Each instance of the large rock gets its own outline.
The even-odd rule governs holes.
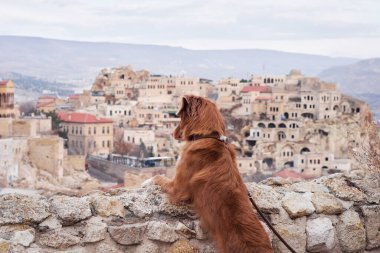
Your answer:
[[[58,216],[62,220],[63,224],[67,225],[75,223],[85,219],[91,216],[92,214],[90,207],[89,201],[84,198],[73,197],[63,196],[54,196],[51,202],[52,209]]]
[[[295,192],[303,193],[308,192],[327,192],[329,191],[327,187],[322,184],[312,181],[310,182],[298,182],[293,184],[288,188],[291,190]]]
[[[374,249],[378,247],[380,247],[380,205],[377,205],[373,206],[362,206],[361,209],[362,212],[364,217],[366,230],[367,240],[367,244],[366,249],[369,250]]]
[[[172,245],[170,247],[167,252],[170,253],[196,253],[199,251],[193,247],[187,240],[183,239],[178,241]]]
[[[336,243],[335,240],[335,230],[330,219],[326,218],[315,218],[317,219],[308,220],[306,225],[307,241],[307,250],[311,252],[330,252],[334,248]]]
[[[331,194],[322,192],[315,192],[317,193],[313,193],[311,200],[316,210],[316,213],[321,213],[329,215],[342,213],[344,210],[343,204]]]
[[[150,239],[146,240],[142,243],[136,247],[136,253],[144,253],[161,252],[167,252],[162,246],[160,247],[161,244],[158,243],[160,242],[149,240]]]
[[[204,240],[208,238],[208,236],[207,231],[204,230],[201,225],[199,220],[195,220],[194,223],[194,230],[196,233],[196,238],[200,240]]]
[[[7,225],[5,226],[0,226],[0,238],[5,239],[11,241],[16,245],[28,246],[35,241],[35,230],[33,227],[26,225]]]
[[[147,226],[147,222],[142,224],[130,224],[119,226],[112,226],[108,227],[108,231],[110,234],[112,239],[116,241],[118,243],[124,245],[132,245],[141,243],[143,240],[145,232]]]
[[[363,202],[366,200],[366,196],[362,191],[352,185],[354,184],[350,182],[350,181],[342,176],[338,177],[339,176],[335,177],[329,178],[324,181],[325,184],[331,191],[335,196],[344,200],[359,202]]]
[[[278,232],[286,241],[296,252],[306,252],[306,217],[300,217],[302,218],[295,219],[292,224],[281,224],[275,225],[275,228]],[[275,236],[273,242],[273,246],[276,252],[289,252],[284,244]]]
[[[286,194],[282,202],[283,207],[287,212],[291,218],[296,218],[309,215],[313,213],[315,209],[308,197],[303,194],[293,193],[289,193],[287,194]]]
[[[42,198],[38,196],[29,195],[13,194],[6,194],[0,196],[0,225],[9,224],[32,223],[40,223],[50,215],[49,210],[49,205],[46,199]]]
[[[279,213],[280,207],[281,209],[281,204],[280,200],[283,196],[276,192],[272,187],[265,185],[251,184],[247,184],[247,186],[250,191],[253,198],[255,202],[262,212],[267,213]]]
[[[160,204],[158,208],[158,211],[163,214],[165,214],[176,217],[177,216],[192,216],[192,212],[188,206],[184,205],[174,205],[170,203],[167,195],[165,195],[167,194],[163,195],[162,201]]]
[[[157,221],[151,221],[148,226],[146,234],[149,239],[154,240],[165,242],[173,242],[179,239],[179,237],[175,230],[175,227],[171,226],[165,222]]]
[[[109,216],[116,216],[123,217],[125,212],[123,203],[116,197],[97,195],[89,197],[90,201],[95,209],[97,215],[108,217]]]
[[[359,217],[358,213],[352,210],[349,210],[344,212],[344,213],[340,215],[340,220],[336,227],[337,231],[338,238],[340,245],[341,249],[345,252],[359,252],[363,251],[366,245],[366,235],[364,226]]]
[[[120,200],[125,207],[138,217],[143,218],[152,215],[157,209],[161,202],[163,197],[163,193],[161,192],[159,187],[154,185],[147,186],[149,187],[130,190],[126,192],[121,195]]]
[[[367,196],[367,200],[369,203],[380,204],[380,178],[379,173],[375,174],[372,174],[368,173],[362,177],[358,178],[350,178],[350,181],[358,188],[364,192]]]
[[[39,239],[39,243],[44,246],[46,246],[54,248],[60,248],[60,249],[69,247],[78,244],[81,240],[81,239],[78,233],[72,229],[60,228],[52,230],[48,230],[40,235]]]
[[[176,232],[187,238],[191,238],[196,236],[196,232],[188,227],[184,224],[182,222],[178,222],[175,229]]]
[[[82,239],[83,242],[87,243],[100,241],[105,239],[107,231],[107,224],[103,222],[101,218],[99,217],[93,217],[83,222],[84,228],[84,236]]]
[[[41,223],[39,225],[39,229],[41,230],[50,229],[54,229],[61,228],[62,226],[61,222],[60,222],[56,216],[57,215],[52,215],[46,219]]]

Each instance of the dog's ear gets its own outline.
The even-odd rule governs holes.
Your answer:
[[[181,116],[184,113],[188,113],[189,111],[189,96],[183,96],[182,99],[182,104],[180,109],[177,113],[177,116]]]
[[[182,100],[182,106],[180,110],[177,114],[177,115],[181,116],[184,112],[186,116],[196,117],[198,114],[198,112],[202,104],[202,99],[198,97],[190,95],[185,95]]]

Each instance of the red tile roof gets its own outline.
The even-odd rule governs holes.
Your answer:
[[[9,81],[10,80],[4,80],[0,81],[0,86],[6,86]]]
[[[270,92],[270,88],[267,86],[246,86],[240,91],[243,92],[256,92],[265,93]]]
[[[42,95],[44,96],[40,96],[39,99],[50,99],[54,100],[58,98],[57,97],[49,95]]]
[[[92,114],[73,112],[74,113],[58,112],[57,114],[60,119],[61,120],[65,122],[78,123],[111,123],[114,122],[110,119],[102,118],[98,118],[94,115]]]
[[[79,94],[73,94],[69,96],[69,99],[79,99],[81,95]]]
[[[48,101],[43,103],[41,102],[37,102],[36,108],[37,107],[38,108],[50,105],[55,105],[55,101]]]
[[[305,177],[300,173],[298,173],[290,169],[286,168],[275,173],[274,176],[285,178],[300,179],[304,179]]]

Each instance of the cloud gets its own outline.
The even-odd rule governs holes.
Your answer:
[[[179,0],[175,1],[163,0],[141,0],[137,1],[125,0],[91,0],[2,0],[2,6],[0,12],[0,34],[10,34],[49,37],[74,40],[107,41],[177,45],[184,42],[183,46],[194,45],[198,47],[204,45],[219,47],[223,45],[234,46],[239,48],[253,44],[261,45],[266,44],[280,46],[284,43],[288,43],[290,51],[295,51],[308,41],[331,41],[351,40],[353,45],[361,41],[363,46],[367,46],[370,40],[376,41],[380,36],[380,17],[377,13],[380,8],[380,0],[361,0],[359,5],[356,0],[331,0],[327,1],[315,0],[264,0],[260,1],[246,0],[235,1],[231,0]],[[349,55],[352,51],[348,48],[344,51],[345,43],[336,45],[336,52]],[[312,54],[322,52],[309,46],[303,46],[310,49]],[[201,43],[190,43],[196,41]]]

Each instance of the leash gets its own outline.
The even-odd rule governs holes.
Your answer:
[[[281,241],[292,253],[296,253],[296,252],[282,237],[276,230],[264,215],[260,210],[254,201],[252,196],[248,190],[248,193],[249,199],[253,206],[257,211],[272,231]]]

